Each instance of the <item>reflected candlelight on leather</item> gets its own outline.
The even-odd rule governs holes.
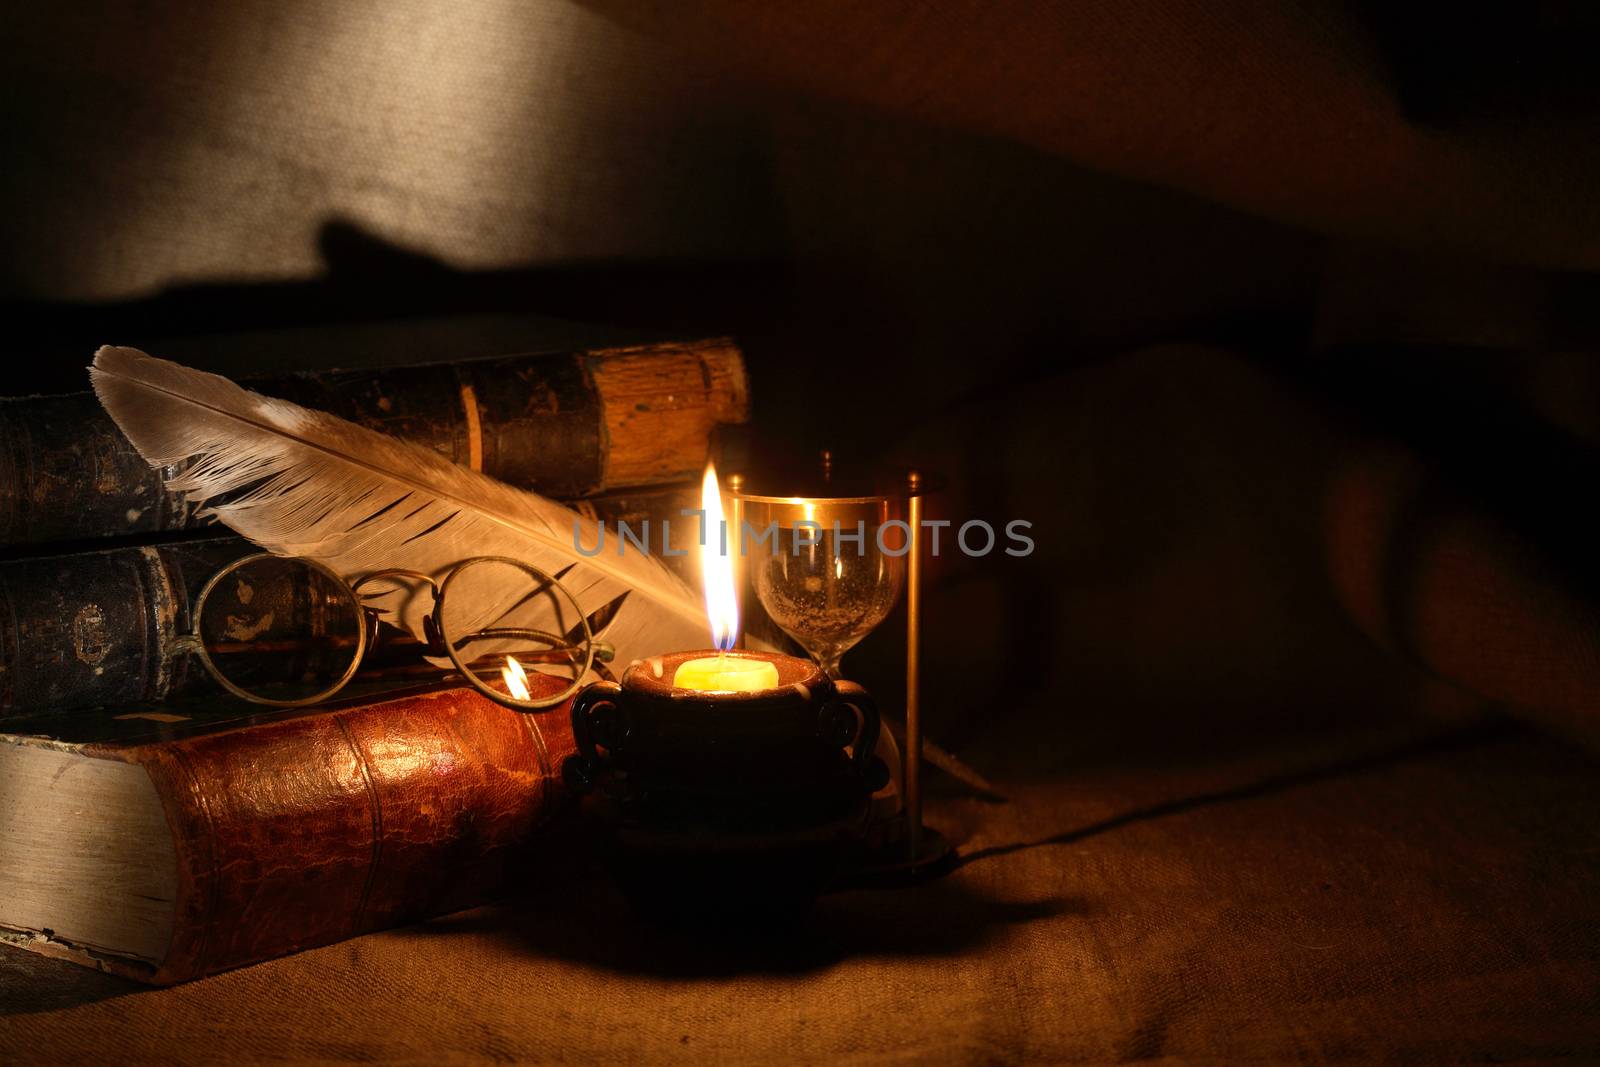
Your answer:
[[[525,670],[515,657],[508,654],[506,658],[506,664],[502,668],[501,672],[509,693],[514,698],[520,700],[529,700],[531,695],[527,682],[527,676]]]
[[[690,659],[675,669],[673,687],[706,692],[749,692],[777,688],[778,672],[772,663],[756,659],[726,656],[737,640],[739,617],[730,544],[733,538],[727,527],[714,465],[708,463],[702,483],[703,533],[700,556],[707,614],[713,645],[718,651],[717,655]]]

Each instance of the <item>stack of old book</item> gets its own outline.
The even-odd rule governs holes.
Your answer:
[[[151,982],[181,981],[479,902],[501,889],[511,862],[560,799],[559,763],[572,744],[565,707],[531,715],[508,711],[465,686],[416,684],[401,656],[391,677],[369,678],[364,695],[305,709],[274,710],[223,693],[187,651],[191,605],[207,579],[255,547],[202,522],[133,451],[90,392],[0,402],[0,941]],[[696,485],[720,427],[745,421],[749,402],[741,354],[724,339],[300,373],[247,381],[255,389],[435,447],[458,462],[574,505],[608,523],[666,518],[698,503]]]

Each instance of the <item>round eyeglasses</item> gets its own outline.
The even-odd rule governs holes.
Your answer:
[[[490,698],[513,709],[532,710],[558,705],[579,690],[591,670],[605,678],[613,649],[594,638],[593,625],[571,592],[555,577],[511,557],[473,557],[453,567],[440,580],[406,569],[378,570],[349,583],[320,562],[263,553],[239,559],[212,576],[197,595],[191,615],[194,632],[177,640],[224,689],[249,702],[278,707],[301,707],[329,700],[368,666],[370,673],[386,678],[453,670]],[[429,596],[422,619],[423,641],[379,624],[413,609],[413,597]]]

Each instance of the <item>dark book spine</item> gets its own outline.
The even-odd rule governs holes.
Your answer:
[[[83,747],[84,754],[144,765],[163,801],[179,864],[173,933],[164,960],[153,969],[104,958],[96,964],[155,985],[180,982],[403,923],[480,904],[498,894],[533,844],[538,828],[564,799],[560,764],[574,750],[569,703],[534,714],[509,711],[471,689],[453,688],[271,720],[216,734],[133,747]]]
[[[741,354],[730,341],[716,340],[501,358],[375,370],[321,372],[247,382],[258,391],[345,418],[384,433],[427,444],[454,460],[508,482],[563,500],[627,487],[663,485],[692,478],[704,467],[716,427],[746,420],[749,398]],[[41,544],[185,529],[195,524],[195,509],[163,489],[161,473],[144,464],[91,393],[0,401],[0,545]]]
[[[0,718],[77,708],[142,703],[219,690],[198,661],[182,648],[179,638],[193,632],[192,606],[205,583],[225,565],[260,550],[240,537],[224,535],[143,547],[121,548],[0,562]],[[638,530],[646,520],[658,531],[663,518],[688,531],[679,510],[698,506],[698,487],[674,486],[633,493],[602,495],[576,505],[612,530],[619,519]],[[381,641],[364,662],[363,677],[406,676],[424,668],[420,652],[401,641]],[[673,535],[681,546],[685,535]]]
[[[190,631],[190,606],[206,580],[231,561],[256,551],[248,542],[229,536],[170,545],[108,550],[0,563],[0,718],[14,713],[160,700],[203,684],[203,672],[176,648],[176,637]]]

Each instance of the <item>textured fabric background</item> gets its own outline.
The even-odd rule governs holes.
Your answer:
[[[663,38],[683,41],[750,77],[999,136],[1122,175],[1183,189],[1283,221],[1388,242],[1441,245],[1551,266],[1591,269],[1600,264],[1600,213],[1589,194],[1600,163],[1592,135],[1600,90],[1589,62],[1600,24],[1584,5],[1498,0],[1474,6],[1368,4],[1343,0],[1259,1],[1225,5],[1188,0],[1043,5],[1022,0],[894,0],[864,6],[839,0],[803,5],[755,5],[727,0],[685,6],[659,0],[583,0],[585,5]]]
[[[1360,4],[1263,2],[1227,8],[1176,0],[1060,6],[979,2],[778,5],[653,3],[643,0],[310,3],[251,0],[237,5],[105,3],[29,7],[9,20],[2,48],[8,157],[0,192],[25,210],[7,212],[0,259],[6,296],[101,298],[204,277],[285,278],[316,272],[315,228],[329,217],[347,218],[384,237],[474,268],[554,261],[747,256],[812,245],[810,225],[843,240],[852,231],[804,213],[805,201],[827,187],[827,158],[854,147],[801,103],[774,111],[746,82],[773,84],[1018,143],[1106,172],[1180,189],[1280,221],[1383,241],[1461,248],[1540,264],[1591,268],[1600,262],[1600,213],[1589,194],[1597,172],[1593,95],[1550,101],[1546,85],[1577,68],[1598,27],[1577,5],[1496,3],[1490,16],[1416,19],[1422,39],[1398,54],[1379,14]],[[1503,48],[1503,61],[1459,70],[1449,87],[1476,107],[1439,117],[1407,91],[1418,60],[1429,71],[1463,49],[1463,27]],[[1002,164],[990,176],[1011,186],[1016,168]],[[866,184],[866,202],[894,209]]]
[[[516,902],[365,938],[167,990],[150,990],[15,951],[0,956],[0,1048],[7,1063],[486,1062],[682,1063],[1317,1062],[1593,1062],[1600,1054],[1594,999],[1600,980],[1600,877],[1594,867],[1600,780],[1593,762],[1518,729],[1462,725],[1367,729],[1184,755],[1130,749],[1116,766],[1014,752],[1009,806],[943,799],[933,813],[972,858],[952,876],[916,889],[848,892],[824,899],[813,926],[786,938],[743,938],[723,947],[639,928],[607,884],[570,868],[569,853],[549,855],[543,883]]]
[[[7,296],[94,298],[124,296],[185,279],[301,277],[318,272],[317,228],[331,217],[351,220],[389,240],[475,268],[530,262],[752,254],[772,245],[756,206],[764,190],[739,160],[750,139],[737,130],[737,106],[695,95],[692,73],[674,69],[670,55],[567,3],[482,0],[444,6],[422,2],[322,4],[295,1],[235,5],[98,3],[35,9],[8,26],[4,82],[10,159],[0,183],[8,203],[28,208],[5,214]]]

